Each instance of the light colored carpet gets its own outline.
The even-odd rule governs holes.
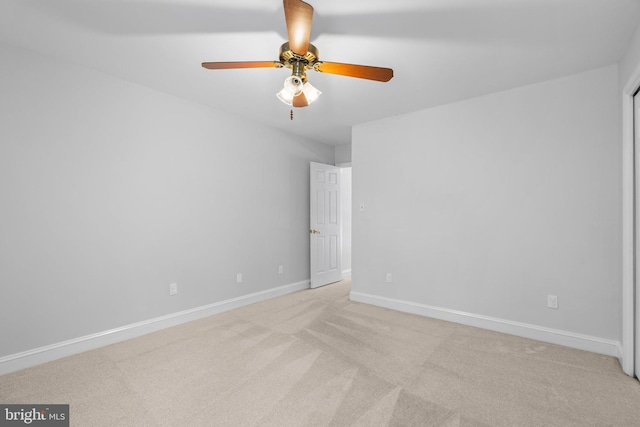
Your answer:
[[[640,383],[624,375],[614,358],[351,302],[348,298],[349,280],[318,289],[303,291],[0,377],[0,403],[69,403],[72,426],[324,426],[627,426],[640,425]]]

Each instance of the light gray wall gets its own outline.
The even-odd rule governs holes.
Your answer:
[[[309,161],[334,163],[332,146],[294,139],[270,129],[80,67],[0,45],[0,285],[0,356],[7,355],[287,284],[309,280]],[[179,295],[169,297],[168,284],[178,282]],[[243,273],[244,284],[235,284],[237,272]],[[284,265],[284,274],[278,275],[278,264]]]
[[[620,97],[618,90],[618,69],[615,65],[585,73],[451,104],[356,127],[353,133],[353,204],[365,203],[366,212],[353,212],[353,291],[614,340],[620,339],[621,279]],[[559,296],[559,310],[546,307],[548,293]],[[393,273],[393,284],[385,283],[385,272]]]
[[[346,164],[351,163],[351,150],[352,146],[350,142],[349,144],[335,146],[335,165],[342,165]]]
[[[630,41],[627,49],[619,64],[619,69],[620,83],[622,88],[626,84],[640,63],[640,24],[636,29]]]

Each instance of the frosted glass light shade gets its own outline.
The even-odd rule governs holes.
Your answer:
[[[292,105],[294,94],[286,89],[282,89],[281,91],[277,93],[277,97],[284,103],[290,106]]]
[[[317,89],[309,83],[308,82],[304,84],[302,92],[304,93],[306,97],[309,104],[313,102],[320,96],[322,92]]]

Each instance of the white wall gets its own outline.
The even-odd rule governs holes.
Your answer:
[[[342,253],[341,262],[343,277],[351,276],[352,238],[352,167],[340,168],[340,183],[341,198],[340,205],[341,212],[342,244]]]
[[[309,161],[334,163],[333,147],[294,138],[231,116],[89,70],[25,51],[0,46],[0,285],[0,357],[251,293],[309,279],[308,209]],[[178,282],[179,295],[169,297],[168,284]],[[243,273],[245,283],[235,284],[237,272]],[[278,264],[284,265],[284,274],[278,275]]]
[[[618,70],[616,65],[572,76],[451,104],[356,127],[353,133],[353,204],[365,203],[366,212],[353,212],[353,292],[380,301],[396,300],[455,312],[533,326],[539,330],[565,331],[575,338],[594,337],[611,346],[620,341],[621,275],[620,101],[618,90]],[[546,307],[548,293],[559,296],[559,310]],[[384,283],[386,272],[393,273],[393,284]]]

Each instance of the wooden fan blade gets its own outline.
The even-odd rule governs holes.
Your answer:
[[[393,70],[388,68],[376,67],[369,66],[348,64],[329,62],[323,62],[318,64],[315,68],[318,71],[326,73],[353,77],[384,82],[388,82],[393,76]]]
[[[283,0],[285,18],[289,40],[289,44],[291,51],[299,55],[304,56],[308,52],[313,14],[314,10],[312,6],[301,0]]]
[[[202,67],[213,70],[220,69],[229,69],[252,68],[278,68],[282,66],[281,62],[273,61],[251,61],[247,62],[206,62],[202,63]]]
[[[309,105],[308,101],[304,93],[301,92],[301,93],[293,98],[292,103],[293,107],[299,108],[306,107]]]

